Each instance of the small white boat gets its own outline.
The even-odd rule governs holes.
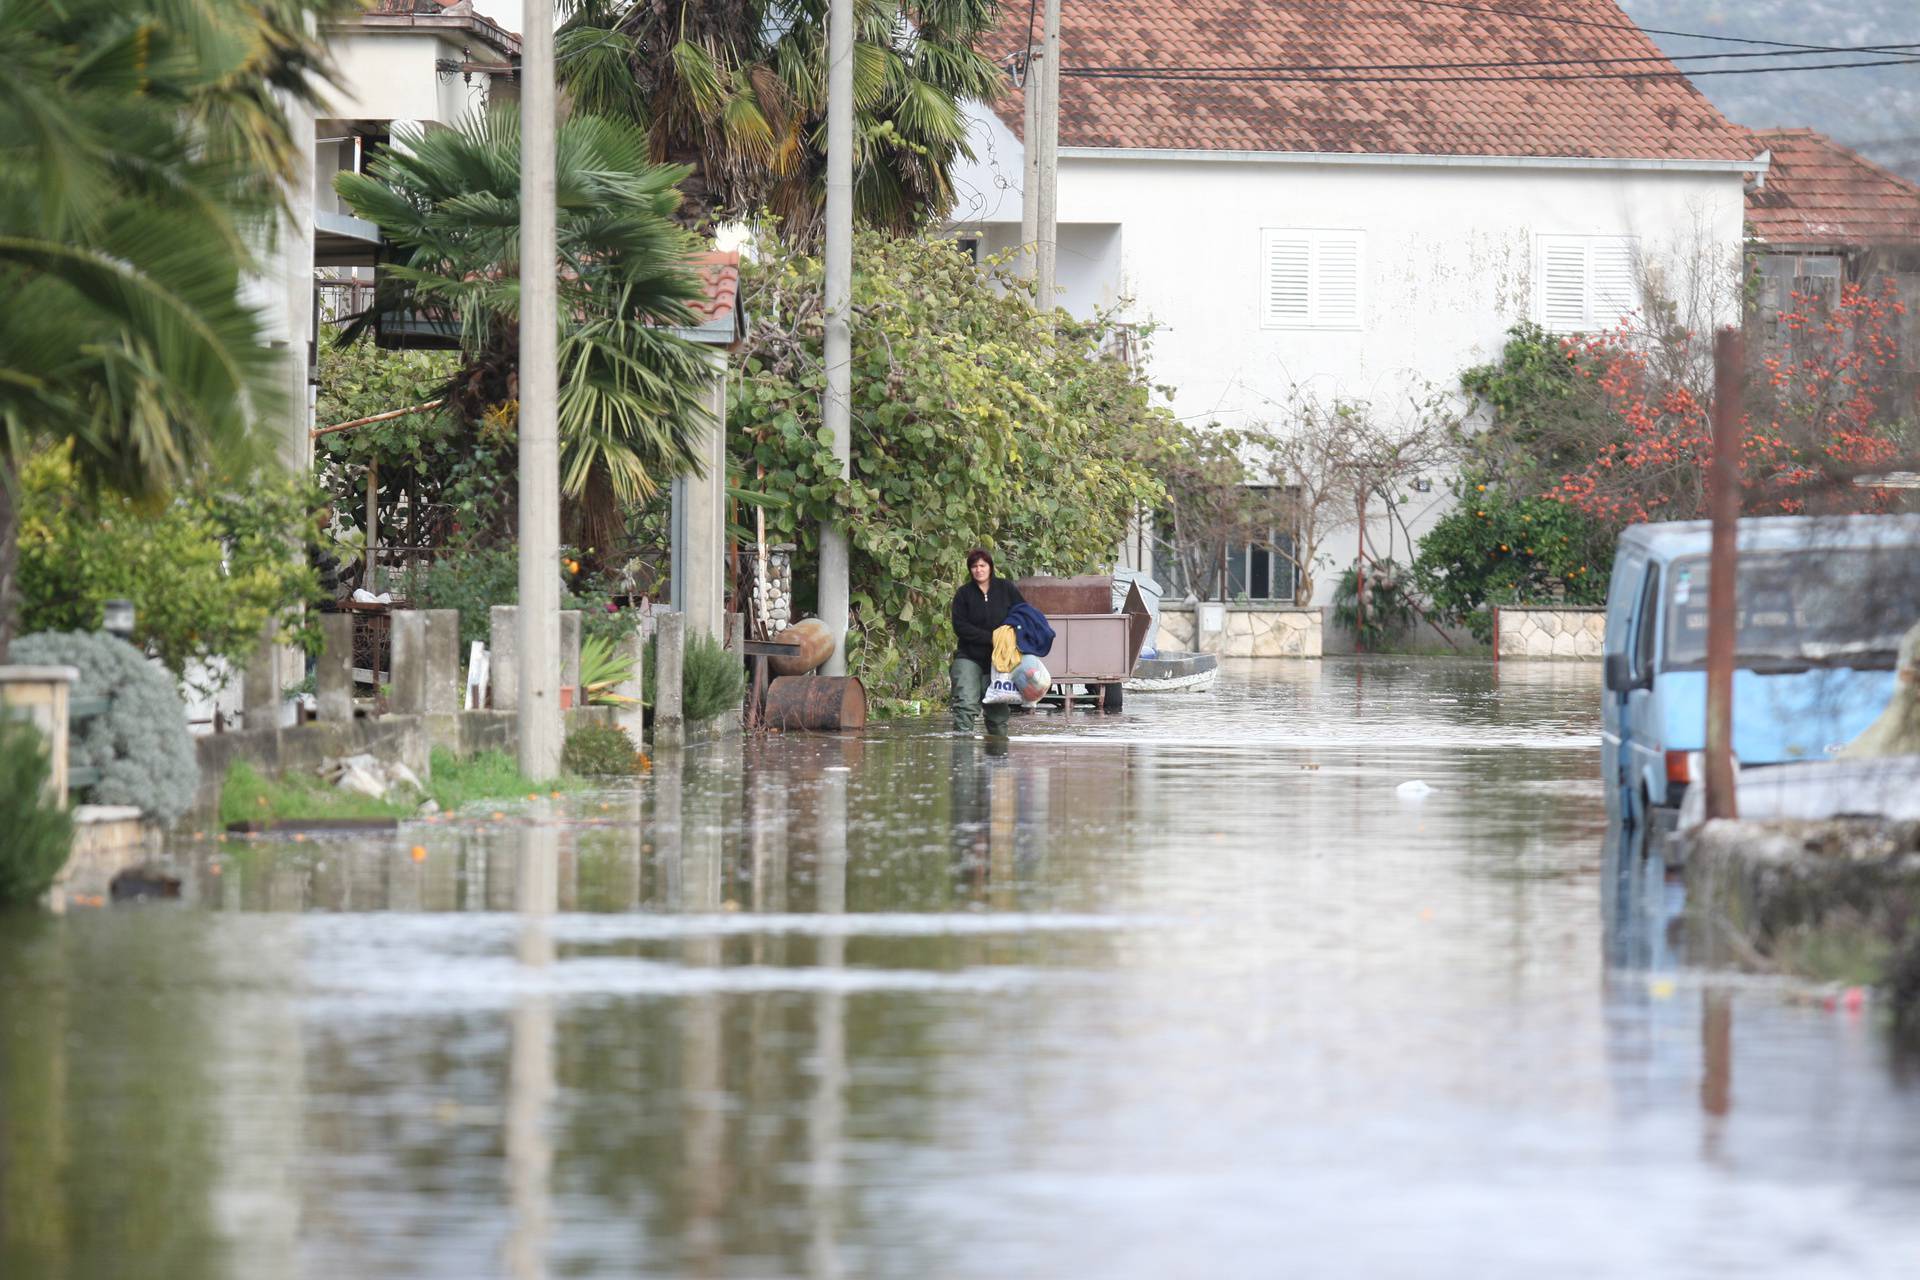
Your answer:
[[[1151,658],[1142,658],[1136,663],[1133,676],[1123,685],[1128,692],[1204,692],[1212,687],[1218,674],[1218,660],[1215,655],[1164,651]]]

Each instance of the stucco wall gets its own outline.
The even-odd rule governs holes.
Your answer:
[[[1605,608],[1500,608],[1495,610],[1495,657],[1503,659],[1561,659],[1600,660],[1604,652]]]
[[[489,78],[476,76],[471,87],[457,74],[442,79],[435,66],[436,59],[462,59],[462,48],[478,45],[479,41],[429,32],[388,30],[335,32],[329,42],[340,72],[340,88],[328,95],[322,115],[338,119],[399,120],[446,123],[485,105]],[[496,51],[482,47],[474,49],[474,61],[500,61]]]
[[[1171,405],[1182,418],[1241,426],[1284,423],[1284,404],[1296,384],[1322,400],[1366,398],[1389,423],[1429,389],[1454,394],[1461,369],[1497,356],[1509,326],[1534,316],[1534,259],[1540,234],[1636,236],[1642,258],[1678,285],[1710,262],[1728,318],[1736,301],[1732,271],[1743,235],[1743,176],[1658,169],[1507,167],[1199,159],[1114,159],[1067,156],[1060,163],[1061,275],[1069,308],[1083,314],[1098,302],[1130,297],[1129,318],[1154,322],[1151,376],[1175,389]],[[1365,234],[1362,325],[1341,332],[1261,327],[1262,228],[1359,230]],[[975,109],[973,140],[978,159],[957,172],[955,223],[983,233],[989,246],[1018,239],[1021,145],[991,113]],[[1435,475],[1428,494],[1411,493],[1400,514],[1417,538],[1447,507],[1446,476]],[[1117,225],[1117,256],[1083,263],[1067,251],[1084,229]],[[1333,571],[1319,573],[1316,602],[1325,603],[1358,544],[1350,531],[1323,547]],[[1383,510],[1368,533],[1374,555],[1390,554]],[[1114,276],[1082,278],[1093,261]],[[1407,558],[1404,537],[1391,555]]]
[[[1157,638],[1160,651],[1203,651],[1224,657],[1255,658],[1316,658],[1322,656],[1323,612],[1316,608],[1224,608],[1222,631],[1202,644],[1195,643],[1196,612],[1191,606],[1162,606]]]

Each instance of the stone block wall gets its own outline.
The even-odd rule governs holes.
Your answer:
[[[1530,608],[1502,607],[1495,610],[1494,640],[1495,656],[1499,659],[1530,659],[1601,660],[1604,650],[1605,608]]]
[[[1322,611],[1317,608],[1279,607],[1226,607],[1222,632],[1195,642],[1196,610],[1190,607],[1162,605],[1158,647],[1164,651],[1204,651],[1223,657],[1256,658],[1317,658],[1322,656]]]
[[[770,637],[785,629],[792,621],[792,568],[793,544],[776,544],[768,547],[765,574],[765,594],[763,599],[760,583],[756,575],[752,589],[754,622],[759,634]],[[757,547],[748,551],[749,572],[751,572],[751,561],[759,555]]]

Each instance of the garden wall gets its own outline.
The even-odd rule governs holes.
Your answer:
[[[1163,651],[1193,651],[1210,653],[1223,657],[1262,658],[1318,658],[1323,654],[1321,609],[1279,605],[1225,606],[1222,610],[1222,629],[1196,642],[1196,606],[1161,605],[1158,647]]]
[[[1496,659],[1532,659],[1599,660],[1603,657],[1605,609],[1598,607],[1573,607],[1541,608],[1497,607],[1494,611],[1494,651]]]

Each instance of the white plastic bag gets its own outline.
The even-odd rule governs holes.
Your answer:
[[[993,671],[985,694],[982,700],[984,704],[1019,704],[1023,701],[1012,672]]]

